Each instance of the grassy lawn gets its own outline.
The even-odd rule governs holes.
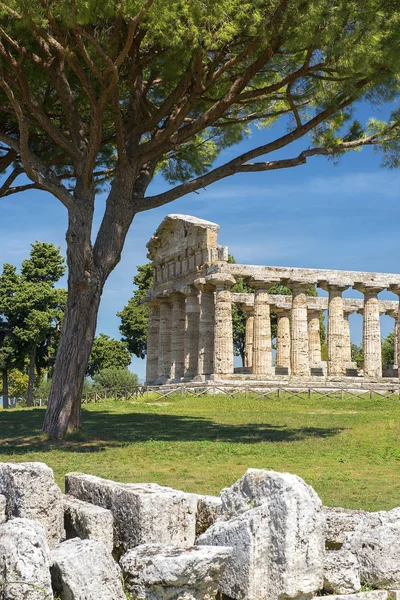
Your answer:
[[[62,443],[46,441],[40,432],[44,409],[20,409],[0,412],[0,461],[44,461],[54,469],[58,483],[63,487],[63,477],[66,472],[79,471],[125,482],[155,482],[188,491],[218,494],[221,488],[230,485],[250,467],[287,471],[297,474],[314,487],[326,505],[372,510],[389,509],[400,505],[400,404],[398,400],[332,399],[310,398],[285,400],[279,399],[253,399],[204,396],[199,398],[187,397],[168,398],[168,402],[143,402],[114,401],[85,405],[83,412],[85,435]]]

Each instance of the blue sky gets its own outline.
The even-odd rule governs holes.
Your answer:
[[[273,172],[236,175],[164,207],[140,214],[135,219],[128,235],[122,259],[105,286],[98,322],[98,331],[119,338],[117,311],[122,310],[132,293],[132,281],[137,265],[146,262],[146,243],[165,215],[172,213],[186,213],[216,222],[221,226],[218,242],[228,246],[238,263],[370,271],[399,272],[400,244],[400,171],[381,169],[381,156],[365,147],[361,152],[348,153],[337,166],[321,157],[310,158],[308,165]],[[18,266],[29,255],[31,243],[37,240],[56,243],[65,252],[66,211],[60,203],[48,194],[34,191],[0,200],[0,262],[10,262]],[[225,152],[222,158],[228,159],[254,145],[258,145],[284,131],[285,125],[281,124],[271,130],[257,131],[252,138]],[[294,156],[309,144],[306,139],[287,149],[268,159]],[[362,317],[354,314],[351,318],[352,341],[360,343]],[[145,367],[144,362],[134,357],[130,368],[142,378]],[[362,121],[374,112],[365,104],[357,108],[356,116]],[[381,320],[383,337],[393,328],[393,320],[385,315]],[[158,176],[150,187],[153,193],[165,189],[166,183]],[[99,196],[95,227],[99,224],[104,198]],[[383,292],[381,298],[397,299],[392,293]],[[349,290],[345,296],[362,297],[359,293]],[[373,113],[382,119],[386,111]]]

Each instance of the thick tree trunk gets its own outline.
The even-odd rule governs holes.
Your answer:
[[[3,409],[8,409],[9,407],[9,400],[8,379],[8,371],[9,370],[5,369],[2,372],[2,391],[3,405]]]
[[[152,178],[153,171],[142,170],[139,174],[133,167],[125,167],[121,173],[115,178],[107,201],[105,213],[93,248],[90,239],[94,205],[94,191],[92,199],[89,193],[76,189],[75,194],[80,200],[70,212],[67,239],[67,260],[69,273],[68,282],[68,298],[56,360],[50,393],[43,427],[43,431],[54,438],[61,438],[67,432],[71,432],[81,427],[81,405],[83,384],[96,329],[97,317],[102,291],[108,276],[119,262],[125,239],[135,213],[135,198],[142,199],[146,188]]]
[[[33,405],[33,393],[35,381],[35,367],[37,346],[34,342],[31,347],[30,353],[29,368],[28,390],[27,393],[27,406],[30,407]]]
[[[103,286],[98,282],[82,286],[69,285],[68,299],[57,356],[47,410],[43,427],[43,431],[55,438],[61,437],[66,431],[71,432],[81,427],[81,412],[80,408],[83,384],[96,328],[98,310]]]

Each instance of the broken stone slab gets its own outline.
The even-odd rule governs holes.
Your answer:
[[[0,524],[4,523],[6,520],[6,500],[5,496],[1,495],[0,496]]]
[[[203,533],[221,517],[222,511],[222,501],[220,497],[208,495],[200,495],[194,494],[197,500],[196,525],[196,538]]]
[[[213,600],[217,593],[221,576],[233,549],[218,547],[198,546],[186,548],[145,544],[129,550],[119,561],[124,575],[124,579],[127,590],[135,598],[142,600],[170,600],[174,599],[197,600]]]
[[[388,600],[388,592],[383,590],[373,590],[371,591],[363,592],[359,592],[355,594],[341,595],[333,595],[315,596],[312,600]]]
[[[332,594],[350,594],[359,592],[361,588],[360,575],[360,567],[357,557],[351,552],[342,549],[340,550],[328,551],[325,556],[324,565],[324,582],[323,589]]]
[[[197,506],[197,500],[193,494],[189,494],[155,484],[124,484],[81,473],[71,473],[66,475],[66,492],[79,499],[110,510],[114,518],[114,533],[117,552],[122,552],[143,543],[152,543],[185,547],[194,544]]]
[[[353,533],[349,534],[343,547],[356,555],[360,565],[360,578],[362,583],[381,589],[394,588],[400,587],[400,509],[393,509],[392,511],[373,513],[373,518],[362,521],[356,528]]]
[[[37,521],[24,518],[12,518],[0,526],[0,597],[4,592],[4,598],[15,600],[53,600],[50,572],[50,551],[44,527]]]
[[[95,505],[77,499],[71,496],[64,495],[63,499],[64,513],[64,523],[67,539],[77,538],[84,539],[92,539],[102,542],[112,553],[113,547],[113,517],[111,511]]]
[[[126,600],[122,585],[120,568],[102,542],[91,540],[83,540],[76,538],[60,543],[51,553],[51,575],[54,592],[61,600]]]
[[[298,477],[287,473],[249,469],[239,481],[221,493],[223,516],[229,520],[219,520],[198,539],[198,545],[224,546],[233,547],[233,554],[221,579],[220,592],[232,598],[240,598],[244,600],[274,600],[278,597],[294,598],[313,594],[322,588],[323,582],[324,538],[324,522],[321,502],[315,491]]]
[[[24,463],[0,463],[0,493],[6,497],[6,518],[16,517],[37,520],[44,526],[50,547],[54,547],[64,537],[62,496],[61,491],[54,481],[53,470],[43,463],[39,462],[28,462]]]
[[[323,507],[326,524],[326,547],[330,550],[339,550],[342,546],[348,534],[353,532],[359,524],[362,521],[369,518],[372,513],[361,510],[353,510],[336,507]]]

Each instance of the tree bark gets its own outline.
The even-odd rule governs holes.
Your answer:
[[[72,432],[81,427],[81,406],[83,385],[97,324],[97,317],[102,291],[107,278],[119,261],[126,237],[135,213],[135,199],[138,194],[141,199],[152,176],[152,171],[136,173],[125,168],[124,173],[115,178],[107,201],[105,213],[95,244],[92,248],[90,237],[93,216],[94,200],[87,191],[87,201],[82,201],[86,194],[76,189],[75,193],[79,201],[69,215],[69,225],[67,234],[68,296],[65,314],[59,343],[50,393],[43,427],[43,431],[53,438],[62,438],[66,432]]]
[[[9,400],[8,379],[8,371],[9,370],[5,369],[2,372],[2,391],[3,405],[3,409],[8,409],[9,407]]]
[[[35,367],[37,346],[34,342],[31,347],[30,353],[29,370],[28,388],[27,395],[27,407],[32,407],[33,403],[33,393],[35,381]]]

